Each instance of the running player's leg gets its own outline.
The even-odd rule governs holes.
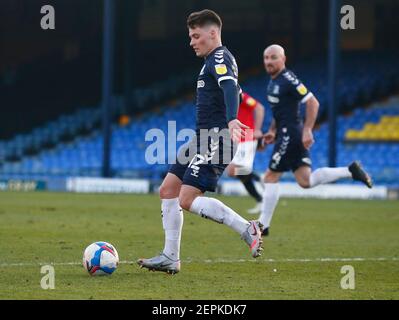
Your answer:
[[[161,201],[161,210],[163,226],[165,233],[165,244],[163,252],[165,254],[173,260],[180,260],[180,249],[181,233],[183,222],[183,214],[178,199],[182,183],[182,180],[174,174],[169,172],[165,178],[159,190]]]
[[[193,213],[195,213],[202,217],[228,226],[238,233],[250,248],[252,256],[255,258],[261,255],[262,247],[261,228],[256,221],[248,221],[242,217],[233,210],[220,201],[216,199],[208,197],[205,197],[203,191],[193,186],[183,184],[179,197],[182,208]]]
[[[183,222],[183,213],[179,203],[179,195],[182,184],[182,180],[188,164],[181,164],[178,160],[177,163],[171,166],[168,173],[164,179],[159,191],[161,202],[161,208],[162,222],[165,235],[165,243],[164,248],[161,254],[157,256],[148,259],[142,258],[137,261],[140,266],[156,271],[161,271],[173,274],[180,271],[180,250],[181,234]]]
[[[326,168],[328,167],[318,169],[313,172],[311,170],[311,161],[309,151],[304,146],[301,140],[301,136],[297,134],[294,141],[293,148],[291,151],[291,168],[293,172],[297,182],[302,188],[312,188],[318,185],[330,183],[336,181],[340,179],[351,178],[352,175],[348,167],[330,168]]]
[[[351,177],[351,173],[349,171],[347,167],[339,168],[321,168],[316,170],[312,172],[310,166],[301,166],[294,171],[294,175],[298,184],[303,188],[311,188],[321,184],[325,184],[330,183],[336,181],[340,179],[349,178]]]
[[[358,162],[353,162],[349,167],[345,167],[331,168],[326,167],[317,169],[312,173],[309,166],[301,166],[293,172],[299,185],[304,188],[312,188],[318,185],[331,183],[341,179],[347,179],[351,178],[362,182],[370,188],[372,187],[372,183],[371,179],[368,174],[364,171]]]
[[[211,157],[206,160],[204,156],[196,155],[188,167],[183,178],[183,183],[179,197],[179,201],[182,208],[186,210],[197,214],[205,218],[227,225],[241,235],[241,236],[251,248],[252,257],[256,257],[260,255],[261,247],[261,231],[257,221],[248,221],[239,215],[220,201],[216,199],[204,196],[205,191],[215,192],[217,183],[227,165],[223,163],[222,159],[226,159],[222,152],[229,153],[229,146],[224,147],[223,142],[219,141],[217,145],[219,150],[219,160],[215,160],[213,165]],[[248,233],[249,228],[252,234]]]
[[[259,218],[260,223],[263,225],[263,235],[268,235],[271,222],[276,206],[279,200],[279,181],[283,173],[284,172],[279,172],[268,169],[265,174],[264,179],[264,189],[262,206],[262,210],[261,214]]]
[[[264,185],[262,209],[259,219],[260,223],[264,226],[263,231],[263,235],[269,235],[269,229],[273,215],[279,199],[279,181],[283,173],[291,169],[292,157],[297,155],[292,150],[293,148],[295,152],[295,144],[293,147],[293,136],[285,127],[277,136],[272,155],[269,163],[269,167],[264,176]]]
[[[248,221],[243,218],[220,201],[216,199],[208,197],[205,197],[202,191],[190,185],[183,185],[179,196],[181,207],[186,210],[197,214],[203,217],[228,226],[240,234],[241,234],[248,228]]]

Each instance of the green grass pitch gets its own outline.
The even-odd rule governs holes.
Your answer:
[[[123,195],[52,193],[43,192],[33,193],[0,192],[0,241],[1,245],[0,268],[0,299],[262,299],[399,299],[399,201],[379,201],[280,199],[273,221],[270,236],[265,238],[263,256],[256,260],[250,257],[249,250],[237,234],[224,225],[220,225],[189,213],[185,214],[181,249],[182,271],[174,276],[139,269],[135,262],[138,257],[150,257],[159,253],[163,247],[163,233],[160,212],[160,203],[156,195]],[[113,275],[108,277],[90,277],[81,265],[83,251],[88,244],[100,240],[112,243],[118,250],[121,263]],[[43,290],[40,285],[42,264],[53,264],[55,269],[55,289]],[[254,204],[248,197],[218,197],[237,211],[243,213]],[[355,289],[343,290],[340,285],[342,276],[341,269],[345,264],[353,266],[355,273]],[[255,217],[243,214],[248,220]]]

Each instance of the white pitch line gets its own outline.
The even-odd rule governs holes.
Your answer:
[[[223,258],[215,259],[206,259],[202,260],[190,259],[182,260],[183,263],[210,263],[208,264],[217,263],[244,263],[248,262],[269,263],[284,263],[288,262],[292,263],[323,262],[354,262],[387,261],[399,261],[399,257],[393,257],[363,258],[359,257],[349,258],[331,258],[328,257],[324,258],[297,258],[275,259],[270,258],[268,259],[227,259]],[[56,266],[81,265],[81,262],[60,262],[44,263],[46,262],[38,263],[32,263],[28,262],[26,263],[20,262],[22,263],[0,263],[0,268],[11,267],[18,267],[35,266],[52,265]],[[135,264],[137,261],[127,261],[125,260],[118,263],[123,264]]]
[[[395,257],[389,258],[384,257],[376,258],[363,258],[357,257],[359,258],[298,258],[276,259],[257,259],[259,260],[251,259],[236,259],[238,260],[230,259],[225,259],[205,260],[202,262],[209,263],[221,263],[254,262],[280,263],[289,262],[299,263],[308,262],[345,262],[368,261],[399,261],[399,258]]]

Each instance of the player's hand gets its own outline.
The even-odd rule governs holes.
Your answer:
[[[303,131],[303,135],[302,140],[304,147],[308,150],[310,149],[314,142],[313,134],[311,129],[306,129],[306,127]]]
[[[269,131],[262,137],[264,138],[264,142],[267,144],[271,144],[275,142],[275,138],[276,136],[274,132],[273,131]]]
[[[258,151],[262,151],[265,150],[267,145],[266,144],[264,140],[263,135],[262,137],[257,139],[257,141],[258,141],[256,150]]]
[[[232,140],[237,143],[241,141],[241,138],[244,138],[246,135],[245,129],[248,129],[249,127],[240,122],[238,119],[233,119],[235,120],[231,120],[228,124],[230,135]]]
[[[257,129],[255,129],[254,132],[254,139],[258,141],[257,146],[257,151],[263,151],[266,147],[266,146],[265,142],[263,138],[263,134],[261,130]]]
[[[254,139],[258,139],[263,137],[263,134],[261,130],[257,129],[255,129],[254,132]]]

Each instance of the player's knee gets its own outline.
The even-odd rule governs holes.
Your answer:
[[[307,189],[311,187],[310,184],[309,180],[299,180],[298,183],[300,186],[301,187],[305,189]]]
[[[264,177],[264,182],[267,183],[277,183],[279,180],[279,176],[274,173],[270,171],[267,171]]]
[[[170,199],[177,198],[179,195],[179,190],[172,185],[162,184],[160,187],[159,191],[159,195],[161,199]]]
[[[228,177],[235,177],[234,172],[229,170],[227,172]]]
[[[235,170],[234,166],[229,166],[227,169],[227,175],[230,177],[235,177]]]

